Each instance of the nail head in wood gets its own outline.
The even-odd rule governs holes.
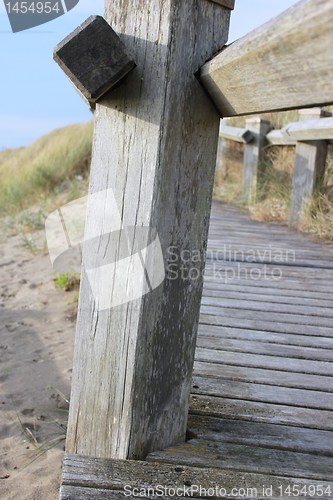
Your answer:
[[[93,104],[112,88],[134,68],[136,64],[128,53],[126,47],[112,28],[101,16],[91,16],[73,32],[55,47],[54,52],[54,59],[59,65],[72,82],[82,96],[92,104]]]

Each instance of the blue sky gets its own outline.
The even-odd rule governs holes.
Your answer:
[[[36,28],[19,33],[12,33],[2,0],[0,0],[0,66],[1,70],[0,87],[1,104],[0,121],[0,149],[27,145],[42,135],[58,127],[91,119],[91,114],[87,106],[77,94],[62,72],[52,60],[53,47],[91,14],[103,14],[104,0],[81,0],[75,8],[62,17]],[[235,40],[294,4],[298,0],[236,0],[236,7],[232,14],[229,42]]]

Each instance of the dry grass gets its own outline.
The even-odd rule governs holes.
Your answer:
[[[257,202],[253,206],[249,207],[252,219],[263,221],[286,222],[288,219],[292,182],[292,173],[295,155],[294,148],[288,147],[273,147],[266,150],[265,160],[261,166],[261,173],[259,177],[258,194]]]
[[[310,233],[323,240],[333,241],[333,205],[332,200],[330,200],[326,194],[318,194],[309,204],[299,224],[299,229],[305,232]]]
[[[295,147],[276,147],[266,147],[264,158],[260,170],[257,201],[254,205],[248,207],[252,218],[261,221],[270,221],[286,223],[288,219],[292,182],[292,176],[295,154]],[[299,230],[312,234],[321,239],[333,241],[333,148],[330,148],[327,164],[325,178],[320,190],[310,202],[299,224]],[[218,169],[216,174],[214,190],[214,197],[229,203],[242,204],[242,146],[231,141],[226,141],[228,148],[227,157],[224,170]],[[281,113],[271,113],[261,116],[268,118],[275,129],[281,128],[291,121],[297,121],[298,111],[290,111]],[[246,116],[229,119],[228,125],[244,127]],[[333,108],[327,108],[332,112]]]
[[[313,234],[322,239],[333,241],[333,148],[331,147],[329,151],[324,181],[321,190],[313,197],[304,213],[299,225],[299,228],[303,231]]]
[[[214,186],[214,195],[215,199],[221,199],[228,203],[241,203],[242,191],[242,181],[243,159],[243,145],[230,141],[226,141],[229,146],[223,159],[223,169],[221,164],[217,164]]]
[[[0,215],[16,214],[33,205],[38,205],[39,209],[54,204],[57,197],[66,192],[66,198],[73,199],[78,195],[81,189],[80,185],[87,176],[90,164],[92,141],[92,123],[81,125],[75,125],[57,130],[39,139],[29,147],[12,150],[7,150],[0,152]]]

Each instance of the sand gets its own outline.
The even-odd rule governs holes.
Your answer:
[[[67,416],[67,405],[57,391],[69,396],[70,391],[71,371],[74,339],[76,306],[73,300],[73,293],[67,293],[56,288],[53,280],[54,276],[49,257],[46,253],[35,256],[28,250],[22,246],[22,236],[16,236],[0,243],[0,444],[0,499],[5,500],[50,500],[58,498],[64,445],[64,441],[41,456],[37,461],[30,463],[36,456],[36,448],[24,433],[22,428],[28,428],[39,443],[47,443],[54,438],[61,438],[64,434],[64,430],[54,423],[55,419],[65,423]],[[39,238],[45,237],[41,231]]]

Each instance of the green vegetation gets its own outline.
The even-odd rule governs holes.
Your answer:
[[[65,273],[60,273],[62,274],[58,274],[54,281],[56,287],[61,289],[67,292],[80,289],[79,288],[80,283],[80,279],[79,275],[75,274]]]

